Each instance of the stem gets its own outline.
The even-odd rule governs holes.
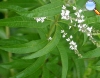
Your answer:
[[[54,30],[56,24],[57,24],[59,17],[60,16],[56,16],[55,19],[54,23],[51,25],[51,28],[49,32],[48,37],[50,37]]]
[[[9,39],[10,35],[10,28],[7,26],[5,27],[7,39]],[[11,62],[12,62],[11,56],[12,58],[12,53],[10,52],[8,52],[8,61]],[[10,69],[10,73],[12,77],[14,74],[14,70],[12,69]],[[5,18],[8,18],[8,12],[9,11],[5,12]],[[4,0],[2,1],[6,1],[8,0]]]

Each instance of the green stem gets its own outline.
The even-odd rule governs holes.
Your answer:
[[[58,21],[59,17],[60,16],[56,16],[55,19],[55,20],[51,26],[49,27],[51,27],[48,35],[49,38],[52,34]]]
[[[7,39],[9,39],[10,35],[10,28],[7,26],[5,27]],[[10,52],[8,52],[8,61],[11,62],[12,62],[11,56],[12,58],[12,53]],[[12,69],[10,69],[10,73],[12,77],[14,74],[14,70]],[[8,18],[8,12],[9,11],[5,12],[5,18]],[[6,1],[8,0],[4,0],[2,1]]]

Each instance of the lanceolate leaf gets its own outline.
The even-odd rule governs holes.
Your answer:
[[[39,0],[7,0],[9,1],[1,2],[0,3],[0,8],[3,9],[7,8],[11,5],[16,5],[24,7],[36,7],[42,5],[37,1]]]
[[[68,62],[67,49],[61,44],[59,44],[58,47],[59,52],[60,52],[62,64],[62,78],[66,78],[68,69]]]
[[[26,11],[25,9],[18,6],[15,6],[13,5],[8,8],[14,11],[23,16],[30,17],[30,18],[33,17],[44,17],[53,16],[61,13],[61,8],[63,4],[63,2],[62,1],[59,1],[52,3],[42,6],[31,11]]]
[[[50,76],[48,75],[50,75],[49,71],[45,65],[43,68],[43,71],[42,78],[50,78]]]
[[[59,42],[61,37],[60,28],[58,25],[56,28],[56,31],[53,38],[44,48],[40,50],[35,53],[32,54],[25,57],[23,58],[26,59],[30,59],[42,56],[48,53],[55,47],[56,47]]]
[[[33,65],[34,60],[32,59],[31,61],[30,59],[28,60],[24,59],[26,60],[20,59],[18,60],[14,60],[13,62],[5,63],[1,64],[0,67],[2,67],[8,69],[14,68],[15,69],[22,69],[27,67],[31,65],[32,63]]]
[[[25,17],[17,16],[18,17],[14,17],[0,20],[0,26],[4,26],[15,27],[30,27],[37,28],[41,28],[45,27],[49,25],[50,21],[45,21],[44,23],[38,22],[37,24],[36,20],[35,20],[32,18]]]
[[[27,43],[23,44],[14,45],[6,46],[1,46],[0,49],[10,52],[20,54],[28,53],[37,51],[42,48],[47,44],[47,40],[33,40],[35,41],[31,41]]]
[[[56,78],[61,78],[61,66],[57,64],[49,62],[49,63],[46,64],[47,69],[49,69],[49,71],[53,73]],[[54,78],[53,76],[52,78]]]
[[[92,58],[99,57],[100,55],[100,48],[97,48],[84,54],[83,58]]]
[[[41,56],[43,57],[38,58],[34,63],[21,72],[15,76],[11,78],[24,78],[34,73],[42,66],[46,59],[45,56]]]
[[[85,20],[86,24],[99,23],[100,21],[100,16],[96,16],[98,15],[88,18]]]

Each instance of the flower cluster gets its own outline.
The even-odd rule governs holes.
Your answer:
[[[69,20],[69,15],[70,11],[65,8],[67,7],[63,5],[61,15],[62,18],[61,19]]]
[[[34,19],[38,22],[39,22],[43,23],[46,18],[47,17],[35,17]]]
[[[69,42],[70,48],[69,46],[70,49],[75,51],[75,55],[76,54],[80,57],[82,58],[82,56],[77,49],[77,45],[75,41],[74,43],[73,39],[72,41],[73,37],[71,34],[70,37],[65,40],[68,42]],[[62,35],[63,33],[62,37],[65,38],[67,34],[64,30],[61,30]]]
[[[84,15],[81,15],[82,11],[81,9],[79,10],[78,11],[73,14],[75,14],[77,18],[74,20],[79,23],[83,23],[85,20],[84,19]],[[73,7],[73,9],[74,9],[74,8]]]
[[[80,31],[87,34],[87,36],[91,37],[92,39],[92,27],[89,27],[85,24],[80,24],[78,25],[79,31]]]
[[[87,37],[88,35],[91,39],[92,37],[92,27],[90,27],[85,24],[84,23],[85,19],[84,21],[84,15],[80,14],[82,13],[82,10],[81,9],[77,11],[73,14],[75,14],[77,18],[74,20],[78,23],[78,27],[79,31],[80,31],[87,34]],[[73,10],[77,10],[78,9],[74,6],[73,5]]]

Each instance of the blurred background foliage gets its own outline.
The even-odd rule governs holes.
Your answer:
[[[85,8],[85,4],[87,0],[6,0],[8,1],[4,0],[5,1],[0,0],[0,78],[100,78],[100,30],[100,16],[96,15],[93,11],[87,11]],[[96,41],[97,41],[98,45],[98,46],[94,45],[88,38],[85,34],[81,33],[74,28],[73,27],[70,31],[68,28],[69,21],[65,21],[60,19],[61,8],[63,4],[67,4],[71,5],[71,7],[67,7],[69,8],[73,16],[73,12],[72,7],[73,5],[77,6],[77,8],[84,10],[84,14],[86,21],[85,21],[88,25],[93,26],[96,31],[97,32],[93,32],[93,34],[97,34],[93,36]],[[77,43],[79,52],[85,57],[81,59],[77,56],[74,52],[69,49],[69,45],[66,41],[65,39],[61,38],[61,34],[60,32],[61,28],[62,28],[70,34],[68,35],[72,35],[75,37],[73,38]],[[43,16],[47,16],[47,20],[43,23],[38,23],[32,18],[35,17],[41,17]],[[94,0],[96,3],[98,11],[99,9],[100,11],[100,0]],[[53,38],[51,42],[47,40],[50,35]]]

